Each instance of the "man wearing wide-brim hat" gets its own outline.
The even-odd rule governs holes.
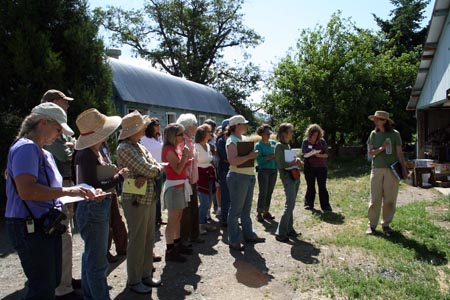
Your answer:
[[[398,161],[402,167],[403,178],[407,178],[407,172],[402,147],[402,140],[399,132],[391,127],[394,123],[387,111],[376,111],[374,115],[367,117],[374,122],[375,128],[371,133],[367,141],[368,150],[368,154],[372,159],[372,169],[370,179],[370,200],[368,212],[368,227],[365,233],[370,235],[376,233],[376,228],[382,211],[382,219],[381,223],[383,232],[389,235],[394,232],[390,225],[393,219],[395,212],[399,185],[399,181],[392,170],[391,165]]]

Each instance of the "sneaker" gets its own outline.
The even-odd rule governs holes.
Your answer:
[[[383,232],[387,235],[393,234],[395,231],[389,226],[383,226],[382,228]]]
[[[275,235],[275,239],[280,242],[284,242],[285,243],[289,241],[289,238],[286,236],[279,235]]]
[[[187,259],[176,251],[175,249],[170,249],[172,250],[166,250],[165,261],[167,262],[171,261],[174,262],[178,262],[182,263],[186,262]]]
[[[221,207],[217,208],[216,213],[216,214],[219,218],[221,215],[221,208],[219,208]]]
[[[367,234],[365,235],[372,235],[376,234],[376,230],[375,227],[369,226],[368,227],[365,233]]]
[[[205,229],[204,224],[199,224],[199,234],[201,235],[205,235],[207,234],[207,230]]]
[[[306,210],[314,210],[314,207],[307,205],[305,205],[304,208]]]
[[[149,277],[142,279],[142,283],[147,286],[152,287],[160,287],[162,284],[161,280],[156,279],[149,276]]]
[[[130,290],[136,293],[141,294],[148,294],[152,292],[152,288],[143,284],[144,283],[140,282],[137,284],[131,285],[129,286]]]

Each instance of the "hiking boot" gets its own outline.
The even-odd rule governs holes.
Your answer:
[[[186,262],[187,259],[176,251],[174,247],[173,249],[169,250],[166,250],[165,261],[167,262],[171,261],[174,262],[178,262],[182,263]]]
[[[181,241],[180,243],[175,244],[174,248],[176,252],[178,252],[180,254],[184,254],[189,255],[193,254],[193,252],[192,248],[189,247],[184,245]]]
[[[389,226],[383,226],[382,228],[383,232],[387,235],[390,235],[394,233],[395,231]]]
[[[285,242],[283,243],[289,242],[289,238],[286,236],[279,235],[275,235],[276,240],[280,242]]]

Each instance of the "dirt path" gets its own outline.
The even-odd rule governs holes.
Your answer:
[[[151,299],[166,299],[170,300],[185,299],[313,299],[329,299],[320,295],[318,290],[310,289],[302,284],[303,278],[315,277],[324,264],[339,263],[363,264],[368,269],[373,264],[369,261],[358,261],[353,254],[346,249],[334,247],[317,246],[314,241],[322,235],[338,231],[340,225],[323,222],[319,229],[304,228],[302,239],[288,244],[280,243],[275,240],[273,234],[276,229],[278,217],[274,222],[262,224],[254,221],[254,226],[257,233],[267,239],[266,244],[246,245],[245,253],[231,252],[222,239],[222,229],[202,237],[206,239],[205,244],[194,244],[194,255],[190,256],[185,264],[159,262],[155,264],[156,270],[155,277],[163,279],[164,286],[153,290]],[[2,225],[0,236],[0,299],[17,300],[22,295],[25,279],[18,258],[11,248]],[[150,299],[149,295],[143,296],[130,292],[125,288],[126,280],[126,260],[111,265],[108,282],[111,287],[110,294],[112,299],[132,300]],[[406,186],[399,193],[399,205],[417,201],[432,200],[440,195],[435,189],[423,189]],[[79,278],[83,243],[78,233],[74,235],[74,276]],[[302,209],[299,195],[294,215],[301,222],[311,217],[311,213]],[[156,243],[156,254],[164,255],[164,236],[162,240]],[[274,199],[274,206],[282,206],[281,200]],[[301,196],[305,191],[300,191]]]

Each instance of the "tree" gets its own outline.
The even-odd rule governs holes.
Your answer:
[[[0,70],[0,127],[2,131],[1,148],[5,153],[18,131],[19,126],[24,116],[30,113],[32,107],[40,103],[41,96],[48,88],[56,88],[75,98],[69,110],[69,122],[72,128],[76,129],[74,121],[77,115],[86,108],[95,107],[105,113],[111,112],[110,98],[111,94],[111,73],[105,61],[103,42],[97,37],[98,29],[88,12],[86,0],[48,0],[38,1],[18,0],[14,1],[0,0]],[[3,170],[5,166],[6,155],[0,157],[0,166]]]
[[[238,47],[242,49],[258,45],[263,39],[251,29],[244,26],[240,11],[244,0],[148,0],[145,4],[143,9],[126,11],[115,7],[108,7],[106,11],[99,8],[95,9],[96,18],[112,33],[111,39],[114,43],[130,45],[137,55],[152,62],[153,66],[157,67],[172,75],[185,78],[195,82],[217,88],[224,93],[236,110],[240,111],[246,95],[250,94],[256,87],[256,82],[260,80],[259,68],[245,62],[248,57],[247,53],[243,53],[243,60],[233,66],[224,60],[225,50]]]
[[[399,56],[403,53],[411,51],[421,51],[420,47],[425,40],[428,27],[421,28],[421,23],[424,18],[424,10],[431,0],[389,0],[395,8],[390,13],[391,19],[384,20],[374,14],[373,15],[375,20],[380,28],[386,35],[388,40],[392,41],[397,50],[396,55]]]
[[[298,41],[296,51],[281,60],[270,79],[270,93],[266,95],[264,103],[267,111],[280,121],[293,122],[302,134],[304,128],[311,123],[319,123],[323,128],[330,145],[335,145],[364,143],[373,125],[366,118],[376,110],[383,109],[392,112],[397,107],[405,108],[407,98],[398,99],[394,92],[402,87],[414,77],[417,64],[414,53],[408,53],[398,57],[394,55],[396,49],[386,48],[383,42],[384,35],[378,36],[366,30],[359,29],[348,19],[342,19],[339,12],[332,16],[326,27],[319,26],[313,30],[303,30]]]

